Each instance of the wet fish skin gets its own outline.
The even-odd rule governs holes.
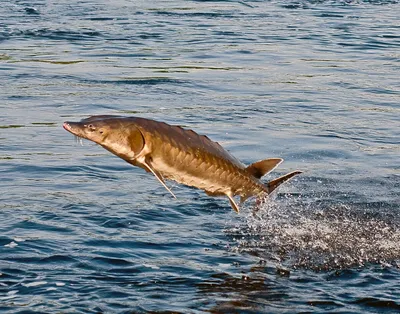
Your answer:
[[[145,118],[103,115],[89,117],[78,122],[65,122],[63,127],[77,137],[87,139],[96,143],[133,165],[143,168],[148,172],[152,172],[170,193],[175,196],[165,183],[165,179],[174,180],[179,183],[195,187],[203,190],[210,196],[227,196],[233,209],[239,213],[239,207],[234,200],[234,196],[240,196],[241,203],[251,196],[263,197],[269,194],[280,185],[302,171],[295,171],[265,184],[260,181],[261,177],[271,171],[284,160],[277,158],[263,160],[246,167],[217,143],[202,135],[190,130]]]

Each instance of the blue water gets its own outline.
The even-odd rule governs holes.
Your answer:
[[[0,313],[400,313],[400,23],[400,4],[396,1],[129,1],[11,0],[1,2],[0,13]],[[252,215],[252,203],[248,202],[239,215],[232,211],[226,199],[210,198],[200,191],[168,182],[178,198],[174,199],[151,175],[122,161],[100,147],[86,141],[81,147],[61,126],[65,120],[78,120],[95,114],[112,114],[142,116],[188,127],[217,141],[246,164],[269,157],[282,157],[286,161],[266,180],[299,168],[305,173],[280,189],[256,215]]]

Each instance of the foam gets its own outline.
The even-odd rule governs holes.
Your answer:
[[[232,250],[253,254],[268,262],[292,268],[306,268],[316,270],[323,270],[354,267],[362,267],[369,263],[380,264],[386,266],[390,265],[399,267],[400,253],[400,217],[392,210],[381,210],[377,208],[369,208],[368,204],[355,204],[350,206],[343,204],[329,205],[316,202],[304,203],[301,198],[287,197],[286,199],[274,200],[265,203],[256,215],[250,214],[246,216],[243,223],[237,227],[226,231],[234,238],[236,245],[232,245]]]

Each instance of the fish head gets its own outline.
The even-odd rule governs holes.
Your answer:
[[[92,141],[100,145],[107,137],[111,133],[112,125],[114,123],[110,123],[110,116],[93,116],[82,120],[78,122],[74,122],[68,121],[64,122],[63,127],[66,130],[78,137]]]
[[[116,116],[93,116],[82,120],[78,122],[65,121],[63,125],[64,129],[78,137],[92,141],[100,145],[124,159],[131,160],[137,157],[144,147],[144,139],[142,133],[137,127],[132,119]]]

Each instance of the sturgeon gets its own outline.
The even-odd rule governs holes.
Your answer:
[[[165,123],[139,117],[128,117],[108,115],[97,115],[84,119],[79,122],[64,122],[63,128],[78,137],[92,141],[131,164],[152,173],[174,198],[176,196],[165,183],[165,179],[173,180],[179,183],[198,188],[204,190],[208,196],[227,196],[231,206],[238,214],[240,208],[234,196],[240,196],[240,205],[249,198],[255,196],[262,200],[279,186],[302,171],[294,171],[280,177],[265,184],[260,179],[278,166],[284,160],[280,158],[272,158],[259,161],[246,167],[238,160],[229,153],[218,143],[211,140],[206,136],[198,134],[191,130]]]

